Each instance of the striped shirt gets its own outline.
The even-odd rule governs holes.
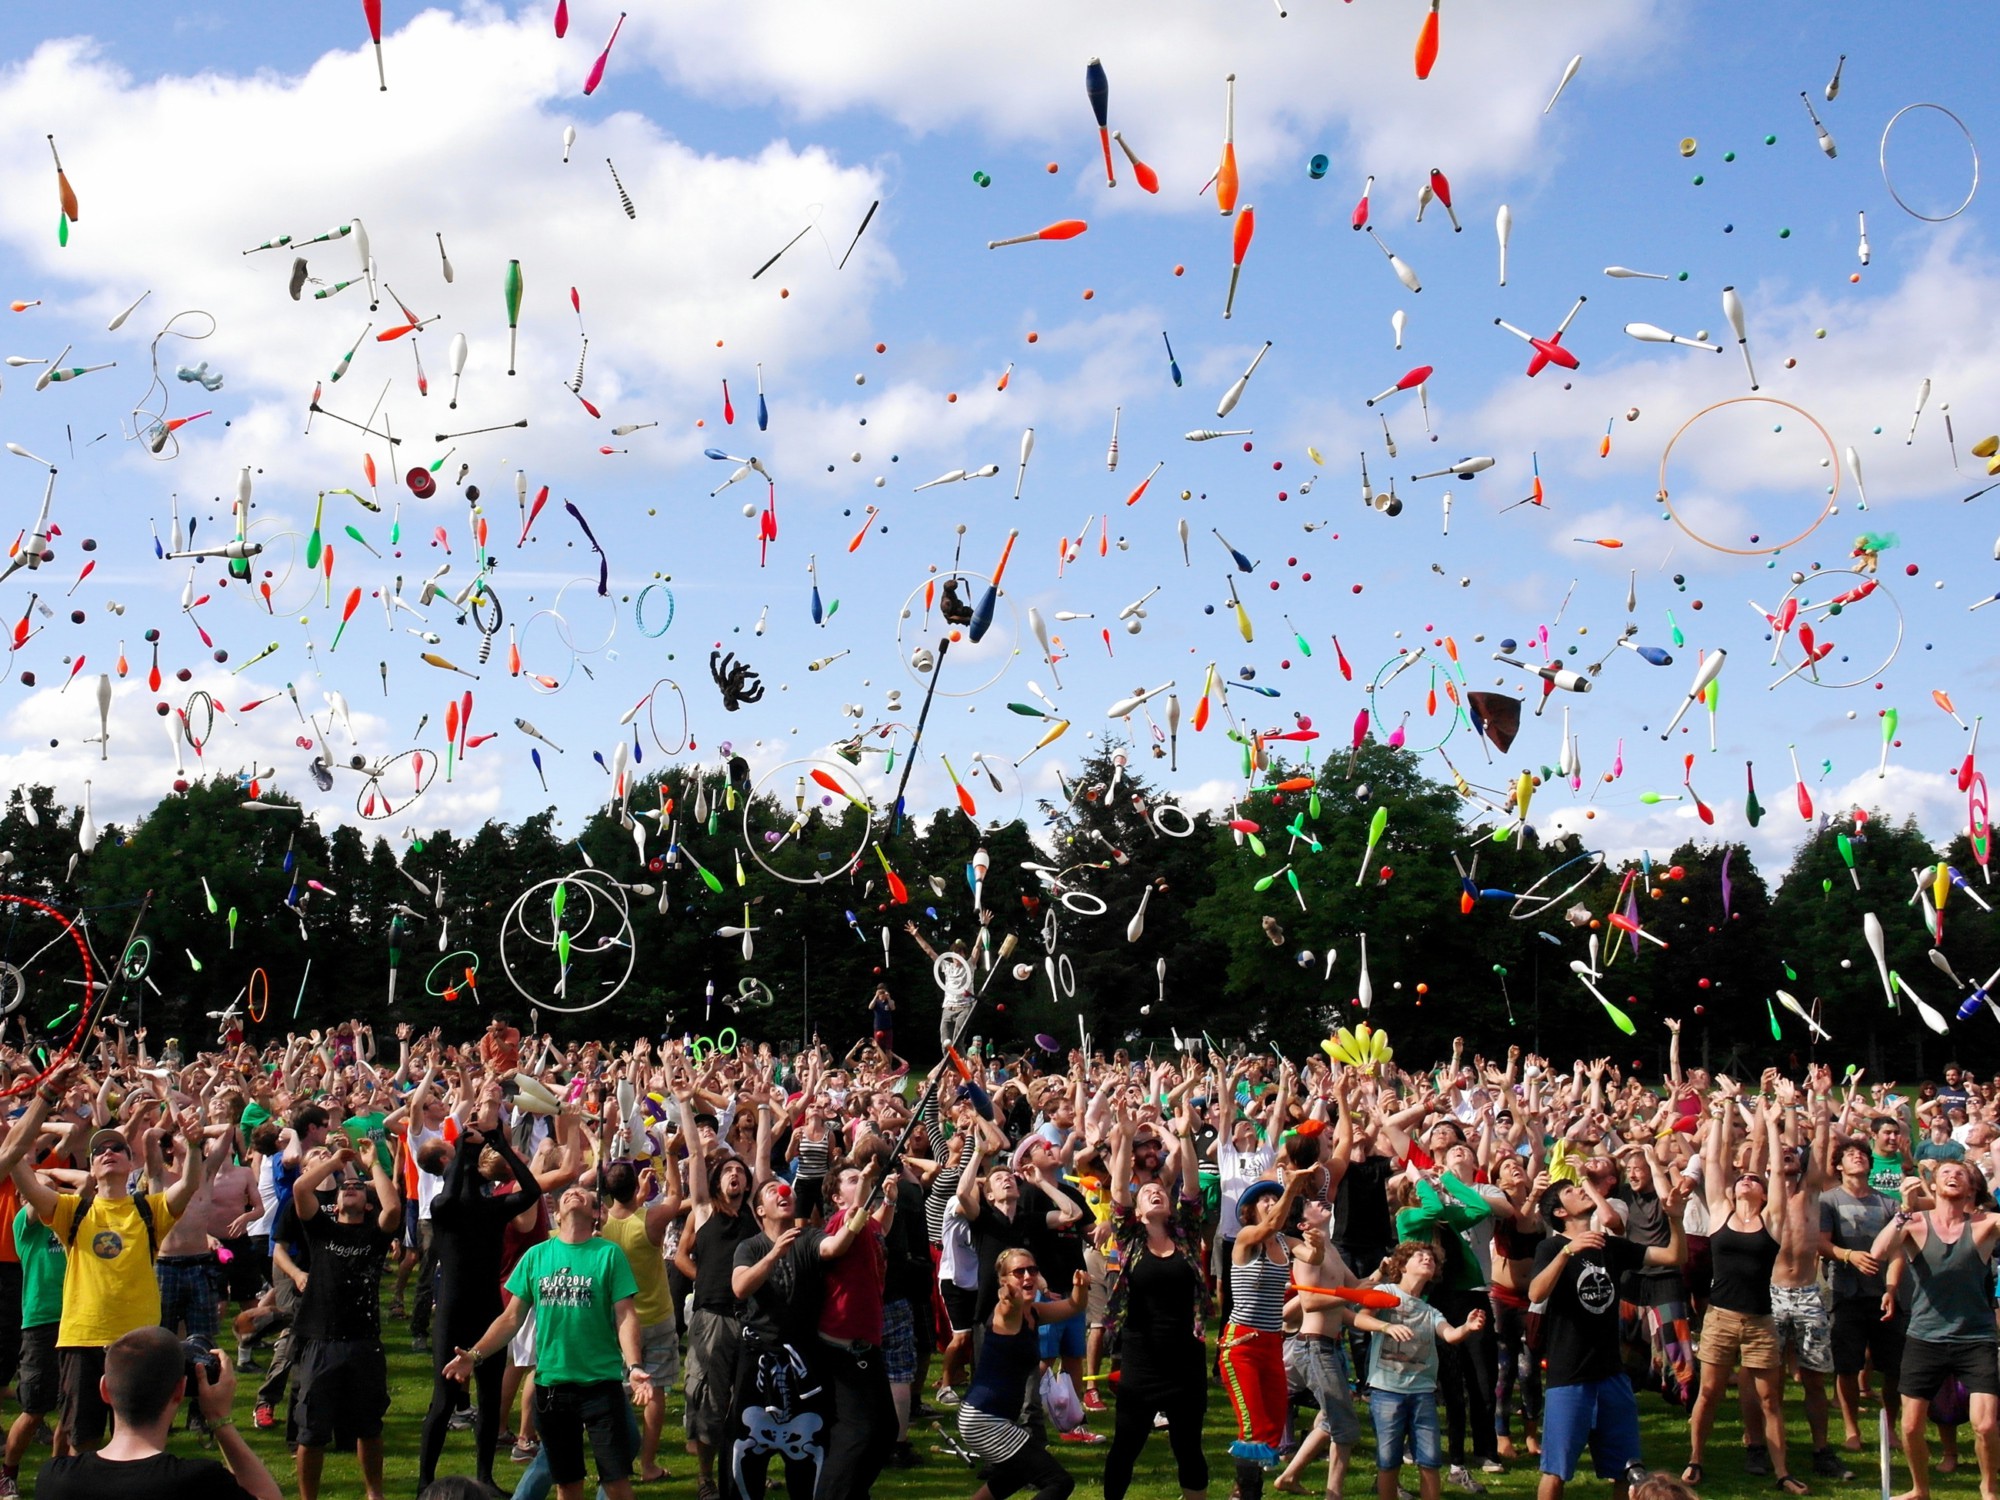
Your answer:
[[[1253,1259],[1233,1263],[1231,1267],[1232,1306],[1230,1320],[1233,1325],[1263,1331],[1282,1332],[1283,1313],[1290,1282],[1289,1248],[1283,1235],[1273,1237],[1286,1258],[1282,1264],[1269,1259],[1267,1246],[1259,1246]]]

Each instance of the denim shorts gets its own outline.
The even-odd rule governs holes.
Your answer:
[[[1400,1393],[1370,1389],[1369,1406],[1376,1437],[1376,1460],[1379,1471],[1395,1471],[1408,1456],[1419,1468],[1435,1470],[1444,1466],[1436,1390]]]
[[[1316,1425],[1341,1447],[1350,1447],[1359,1439],[1360,1429],[1349,1380],[1346,1353],[1338,1336],[1310,1336],[1301,1340],[1306,1384],[1320,1407]]]
[[[1640,1428],[1637,1402],[1629,1377],[1622,1373],[1599,1381],[1550,1387],[1545,1391],[1540,1472],[1568,1481],[1574,1478],[1586,1445],[1590,1448],[1597,1476],[1617,1482],[1640,1457]]]
[[[1050,1361],[1065,1357],[1082,1359],[1086,1351],[1087,1341],[1086,1313],[1080,1312],[1067,1319],[1041,1324],[1038,1329],[1039,1355],[1042,1360]]]

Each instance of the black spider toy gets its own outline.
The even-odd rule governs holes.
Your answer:
[[[739,663],[733,653],[711,652],[711,677],[722,696],[725,709],[734,713],[745,703],[755,704],[763,698],[765,689],[755,670],[746,663]]]

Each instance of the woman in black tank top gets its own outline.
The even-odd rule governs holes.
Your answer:
[[[1788,1474],[1782,1406],[1782,1361],[1771,1315],[1771,1274],[1779,1249],[1775,1231],[1783,1224],[1788,1185],[1781,1170],[1768,1180],[1756,1171],[1735,1171],[1731,1142],[1739,1101],[1733,1095],[1713,1103],[1704,1150],[1704,1189],[1713,1228],[1710,1235],[1713,1280],[1698,1353],[1702,1367],[1698,1393],[1689,1419],[1691,1454],[1682,1479],[1698,1487],[1703,1479],[1703,1456],[1717,1406],[1732,1385],[1738,1363],[1751,1376],[1760,1403],[1765,1443],[1779,1488],[1788,1494],[1804,1495],[1808,1486]],[[1778,1112],[1759,1097],[1750,1116],[1751,1140],[1764,1142],[1764,1162],[1781,1162]]]

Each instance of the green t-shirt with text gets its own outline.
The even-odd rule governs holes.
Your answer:
[[[535,1308],[536,1377],[539,1384],[581,1384],[623,1380],[625,1364],[617,1336],[615,1305],[621,1299],[637,1297],[637,1283],[624,1252],[615,1244],[598,1236],[576,1245],[550,1238],[532,1247],[520,1260],[507,1282],[507,1290]]]
[[[1872,1164],[1869,1179],[1870,1187],[1899,1203],[1902,1201],[1901,1185],[1906,1172],[1902,1157],[1885,1157],[1877,1153],[1872,1153]]]

